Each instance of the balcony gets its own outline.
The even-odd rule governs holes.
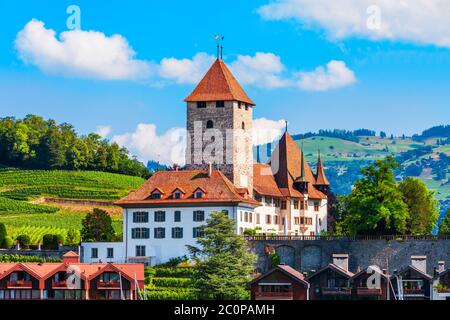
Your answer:
[[[293,298],[293,292],[291,291],[289,292],[256,292],[255,295],[255,299],[258,300],[292,300]]]
[[[358,287],[357,290],[357,295],[364,296],[374,296],[374,295],[378,296],[382,295],[382,291],[381,288],[372,288],[362,287]]]
[[[403,291],[403,295],[406,296],[415,297],[420,296],[424,296],[425,294],[425,290],[420,288],[404,288]]]
[[[21,289],[32,289],[32,282],[30,281],[16,280],[18,281],[8,281],[7,284],[7,288],[10,289],[16,288]]]
[[[120,289],[120,282],[116,281],[109,281],[107,282],[98,282],[97,285],[97,289]]]
[[[322,295],[351,295],[351,288],[347,287],[322,287],[321,289]]]
[[[66,280],[61,280],[63,281],[52,281],[52,288],[67,288],[67,284]]]

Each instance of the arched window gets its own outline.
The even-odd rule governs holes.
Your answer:
[[[245,130],[245,122],[242,122],[242,129]]]
[[[215,126],[214,125],[212,120],[208,120],[206,126],[207,129],[211,129]]]

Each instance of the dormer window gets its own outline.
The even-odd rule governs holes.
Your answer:
[[[194,198],[196,199],[200,199],[204,197],[205,193],[205,191],[200,188],[198,188],[194,193]]]
[[[214,124],[212,120],[208,120],[206,124],[206,128],[209,129],[210,129],[214,128]]]
[[[176,188],[172,193],[173,200],[174,199],[180,199],[184,197],[182,196],[186,193],[184,191],[179,188]]]
[[[224,108],[225,106],[225,102],[223,101],[216,101],[216,107],[219,108]]]
[[[202,101],[198,101],[200,102],[197,102],[197,108],[206,108],[206,102]]]
[[[152,192],[150,198],[154,200],[158,200],[162,198],[163,192],[163,191],[157,188],[153,191]]]

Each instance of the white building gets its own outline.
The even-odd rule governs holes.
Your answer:
[[[197,237],[201,235],[199,227],[203,225],[211,212],[223,211],[236,221],[236,234],[243,234],[247,228],[263,234],[315,236],[327,229],[327,194],[329,185],[319,156],[316,173],[312,171],[292,137],[286,131],[267,164],[253,163],[252,142],[252,110],[254,105],[224,63],[219,58],[187,99],[187,121],[188,133],[193,134],[198,125],[202,137],[210,136],[208,130],[215,130],[224,134],[225,138],[232,137],[223,146],[223,153],[213,151],[210,159],[203,155],[210,146],[202,140],[199,151],[194,140],[187,140],[187,164],[185,170],[158,171],[138,189],[116,203],[123,208],[123,243],[82,243],[82,259],[86,262],[126,262],[143,262],[153,265],[187,254],[186,245],[195,245]],[[200,155],[201,162],[189,163]]]

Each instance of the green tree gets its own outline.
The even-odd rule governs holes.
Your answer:
[[[434,197],[434,191],[430,191],[422,181],[415,178],[409,177],[401,182],[398,186],[403,196],[403,200],[408,207],[409,214],[409,218],[407,222],[407,232],[413,234],[424,235],[432,233],[433,229],[436,224],[439,217],[438,203]]]
[[[80,242],[80,236],[78,231],[74,229],[69,229],[66,236],[66,243],[69,245],[78,245]]]
[[[341,197],[339,205],[343,221],[340,227],[347,233],[352,235],[361,234],[367,235],[402,234],[407,231],[407,222],[409,218],[408,210],[407,206],[403,200],[403,195],[399,190],[395,181],[393,170],[399,166],[391,155],[384,160],[378,160],[373,164],[361,170],[364,177],[356,182],[352,191],[349,195]]]
[[[449,236],[450,234],[450,209],[448,209],[445,216],[441,221],[439,225],[438,234],[439,235],[445,236]]]
[[[245,239],[235,233],[235,221],[222,212],[213,212],[202,229],[203,236],[197,239],[197,243],[199,247],[188,246],[192,258],[196,263],[196,272],[193,279],[202,299],[224,300],[225,299],[236,300],[248,298],[247,284],[251,281],[251,273],[254,269],[255,255],[250,252],[247,246]]]
[[[83,219],[82,224],[81,237],[83,241],[88,242],[105,242],[114,241],[115,237],[115,233],[112,224],[112,220],[110,216],[106,211],[99,209],[95,208],[92,212],[87,214],[85,218]]]
[[[7,236],[7,231],[5,225],[2,223],[0,223],[0,247],[5,245],[5,239]]]

